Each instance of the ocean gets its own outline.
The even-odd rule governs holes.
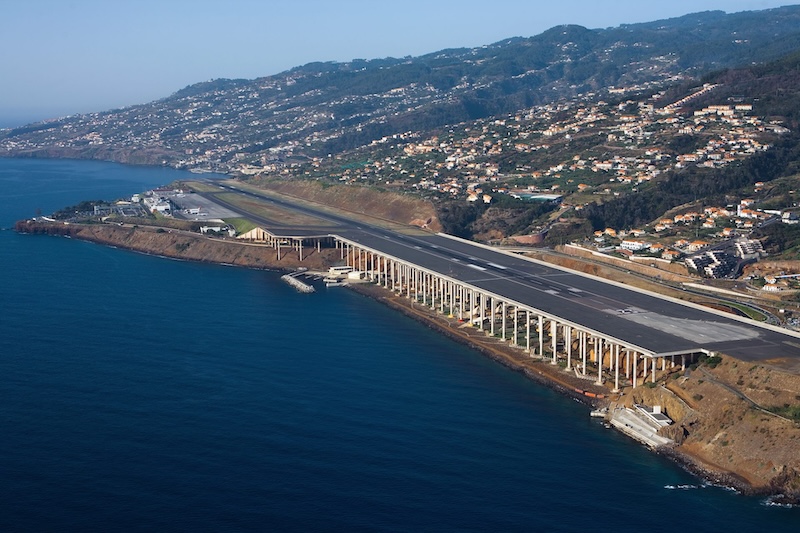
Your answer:
[[[279,273],[175,261],[63,238],[17,234],[9,229],[15,221],[92,199],[114,200],[192,175],[174,170],[85,161],[0,159],[0,367],[0,528],[4,531],[635,531],[796,531],[800,512],[709,485],[589,417],[589,408],[535,383],[369,299],[337,286],[301,295],[279,280]]]

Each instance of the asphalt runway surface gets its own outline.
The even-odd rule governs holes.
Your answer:
[[[653,355],[665,355],[697,352],[702,350],[720,352],[748,361],[791,358],[800,361],[800,334],[779,328],[771,328],[758,323],[630,288],[461,240],[438,234],[406,234],[316,208],[308,204],[220,185],[223,189],[236,191],[278,206],[322,219],[336,226],[321,228],[297,227],[264,228],[284,236],[334,235],[442,275],[561,320]]]

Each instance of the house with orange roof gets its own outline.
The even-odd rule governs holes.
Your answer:
[[[698,251],[703,248],[707,247],[709,244],[708,242],[701,240],[697,240],[690,242],[688,245],[688,250],[692,252],[694,252]]]
[[[681,253],[677,251],[671,250],[666,250],[662,252],[661,257],[663,259],[670,260],[670,261],[678,259],[680,257]]]

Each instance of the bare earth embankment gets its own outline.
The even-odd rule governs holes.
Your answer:
[[[142,226],[122,226],[107,224],[66,224],[55,222],[18,221],[15,226],[15,230],[22,233],[57,235],[64,236],[149,254],[183,260],[234,265],[250,268],[278,270],[293,270],[300,266],[312,269],[325,269],[335,255],[338,259],[338,254],[333,250],[323,250],[319,253],[312,249],[305,251],[303,263],[299,261],[298,252],[284,249],[279,260],[275,249],[262,245],[255,245],[236,241],[232,239],[211,238],[184,231]]]
[[[429,202],[413,196],[396,193],[388,193],[367,187],[335,185],[323,185],[319,182],[280,180],[254,178],[249,181],[259,188],[280,194],[313,202],[318,206],[328,206],[346,211],[351,215],[362,215],[369,218],[371,222],[380,221],[424,228],[433,231],[442,231],[434,206]]]

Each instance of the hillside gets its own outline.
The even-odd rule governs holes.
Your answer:
[[[720,169],[691,167],[670,173],[651,188],[640,193],[589,206],[585,212],[585,218],[591,221],[594,229],[609,227],[631,227],[650,222],[673,207],[689,203],[709,206],[714,202],[726,202],[726,196],[745,193],[752,196],[752,187],[757,182],[768,183],[800,172],[800,75],[800,53],[793,53],[774,62],[742,69],[727,69],[707,76],[704,81],[719,86],[716,90],[686,106],[685,113],[691,113],[713,102],[752,102],[755,114],[764,117],[771,124],[786,128],[786,133],[772,138],[770,149]],[[788,196],[785,201],[791,206],[794,200]],[[774,200],[764,193],[764,201]],[[772,191],[768,186],[765,192]]]
[[[446,50],[414,58],[359,60],[343,63],[312,63],[280,74],[251,80],[215,80],[196,84],[149,104],[47,121],[0,132],[0,155],[89,158],[234,172],[272,171],[311,157],[336,153],[402,132],[419,131],[514,111],[567,98],[602,96],[611,86],[631,91],[652,90],[716,69],[771,60],[800,47],[800,5],[762,11],[737,13],[705,12],[667,20],[602,29],[562,25],[530,38],[513,38],[480,48]]]
[[[375,141],[366,146],[293,166],[280,172],[283,177],[370,186],[415,193],[436,203],[442,227],[449,233],[485,241],[546,233],[552,245],[584,238],[595,230],[636,228],[650,223],[679,206],[700,210],[705,206],[725,206],[750,197],[760,209],[781,210],[799,202],[795,175],[800,171],[797,161],[800,55],[795,52],[772,63],[737,69],[726,69],[661,90],[634,94],[615,93],[604,100],[570,99],[424,132],[409,132]]]

